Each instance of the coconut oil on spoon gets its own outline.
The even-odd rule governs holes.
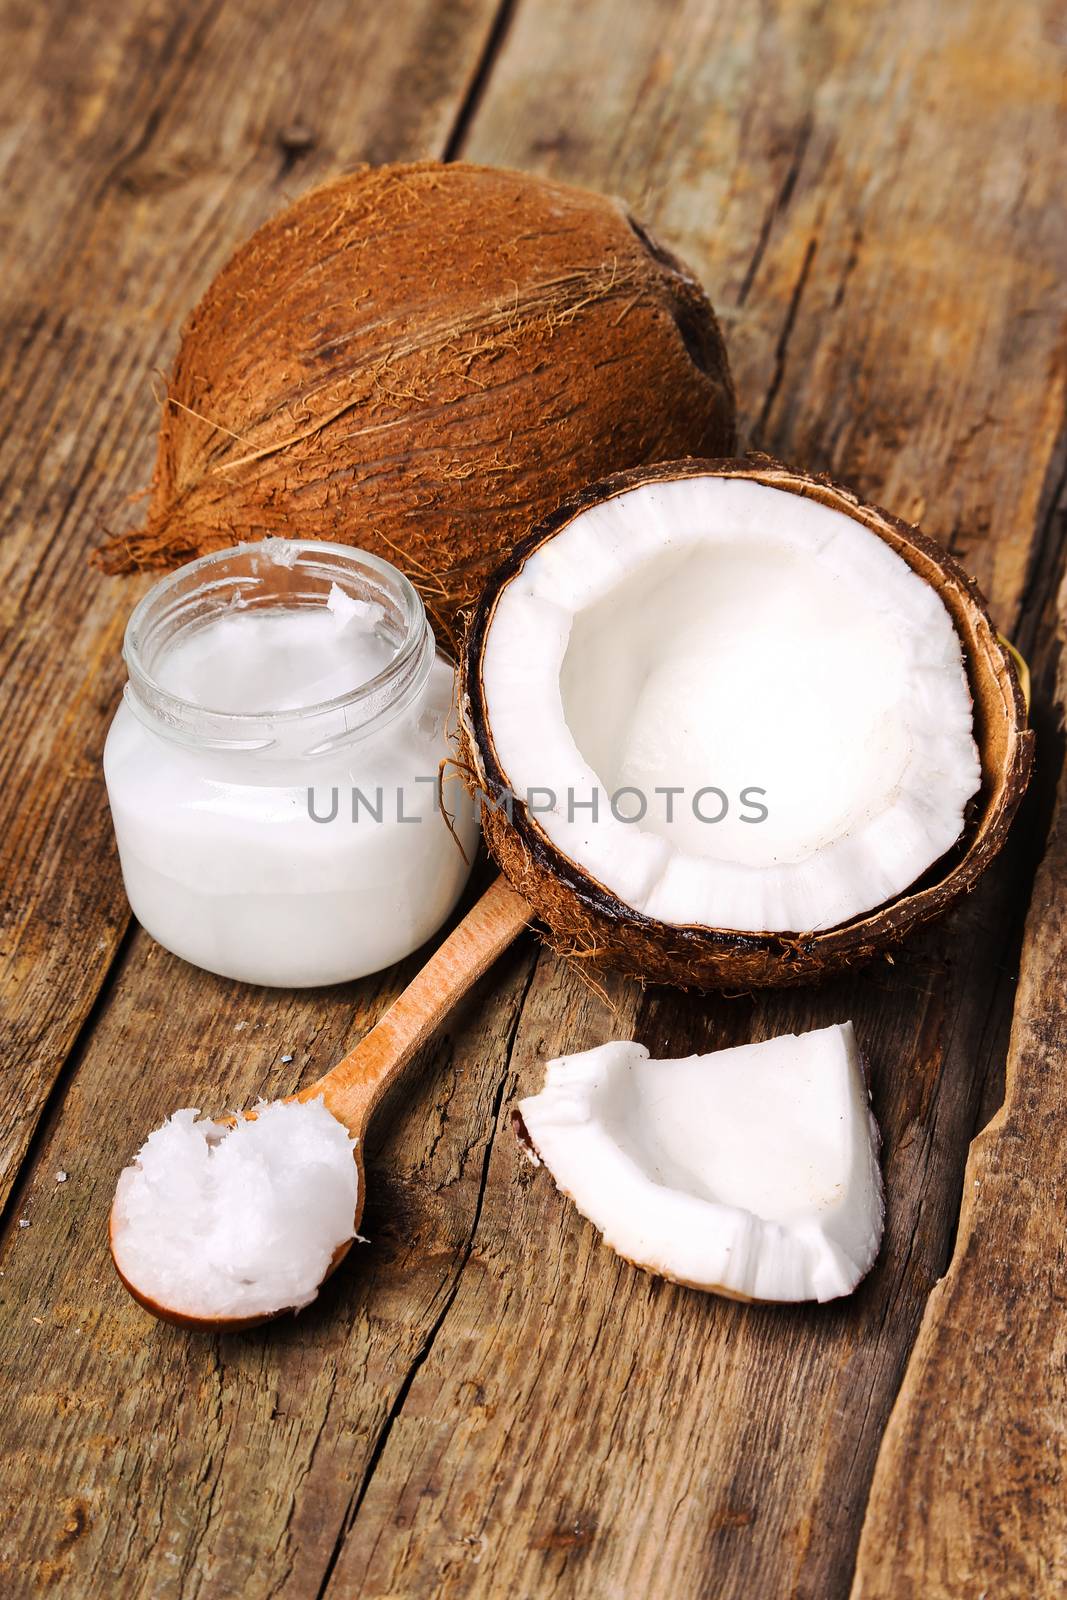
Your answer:
[[[309,1303],[357,1236],[365,1201],[364,1141],[370,1120],[385,1093],[458,1000],[527,924],[530,912],[526,902],[500,879],[494,882],[380,1020],[333,1070],[286,1101],[262,1102],[244,1117],[204,1123],[193,1110],[179,1111],[151,1136],[119,1179],[110,1215],[109,1236],[113,1261],[126,1288],[142,1306],[164,1320],[207,1332],[247,1328]]]

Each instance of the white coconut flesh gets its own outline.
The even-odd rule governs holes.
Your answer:
[[[879,1140],[853,1026],[846,1024],[679,1060],[650,1060],[647,1048],[632,1042],[616,1042],[547,1063],[544,1089],[518,1105],[529,1139],[557,1183],[618,1253],[637,1265],[694,1287],[760,1301],[826,1301],[850,1293],[874,1263],[881,1242],[884,1212],[878,1154]]]
[[[304,1306],[313,1300],[338,1248],[353,1238],[358,1182],[352,1137],[319,1098],[309,1102],[260,1102],[252,1119],[240,1118],[231,1126],[198,1117],[196,1109],[179,1110],[151,1135],[118,1180],[111,1221],[111,1248],[121,1275],[143,1298],[180,1315],[214,1320],[255,1317]]]
[[[486,722],[506,782],[560,852],[629,907],[661,922],[748,931],[811,931],[830,928],[895,899],[952,847],[962,833],[966,803],[981,786],[972,707],[959,637],[942,599],[884,540],[850,517],[810,499],[744,479],[708,476],[645,484],[586,509],[530,556],[498,598],[484,643],[482,677]]]

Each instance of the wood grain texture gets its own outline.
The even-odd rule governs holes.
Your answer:
[[[791,0],[759,9],[681,0],[669,5],[617,5],[521,5],[464,152],[469,159],[506,161],[618,192],[702,274],[725,327],[749,441],[812,470],[828,470],[946,543],[967,565],[1011,628],[1029,570],[1045,471],[1064,416],[1065,223],[1061,204],[1063,27],[1041,5],[959,0],[933,8],[923,0],[860,7]],[[591,61],[596,63],[596,93],[584,92]]]
[[[374,1111],[418,1052],[427,1047],[448,1021],[464,995],[528,926],[531,916],[530,907],[500,877],[496,877],[459,923],[428,956],[398,998],[376,1025],[326,1074],[300,1090],[300,1100],[320,1098],[359,1143],[363,1141]]]
[[[16,1224],[6,1240],[0,1289],[5,1398],[0,1420],[0,1593],[12,1597],[52,1590],[79,1596],[204,1597],[316,1593],[408,1380],[454,1296],[481,1205],[487,1138],[494,1124],[498,1078],[528,979],[532,948],[527,938],[505,958],[385,1108],[368,1145],[367,1205],[361,1228],[371,1243],[352,1254],[307,1313],[269,1328],[223,1338],[194,1337],[151,1319],[126,1297],[106,1258],[105,1221],[116,1174],[143,1135],[196,1086],[194,1103],[217,1113],[250,1103],[260,1094],[283,1095],[329,1066],[374,1022],[418,964],[411,960],[379,982],[343,987],[314,995],[271,993],[195,974],[140,935],[127,956],[56,1122],[41,1143],[32,1180],[19,1192]]]
[[[698,266],[726,323],[750,440],[832,472],[941,536],[982,577],[1003,627],[1021,626],[1063,559],[1044,516],[1063,413],[1064,224],[1052,201],[1059,97],[1040,13],[1005,7],[820,8],[619,7],[519,8],[464,152],[474,159],[502,159],[621,191],[662,236]],[[500,1593],[831,1596],[846,1594],[878,1445],[927,1298],[951,1252],[967,1142],[1007,1041],[1016,941],[1042,818],[1031,807],[1010,856],[961,915],[899,963],[803,999],[719,1002],[650,994],[635,1021],[649,1047],[671,1055],[853,1016],[872,1061],[890,1201],[888,1243],[877,1271],[848,1307],[750,1312],[644,1282],[607,1257],[542,1176],[513,1201],[525,1174],[502,1121],[473,1253],[513,1269],[464,1277],[454,1308],[411,1386],[327,1594]],[[520,1027],[504,1104],[537,1085],[542,1055],[575,1045],[542,961]],[[445,1534],[460,1527],[473,1553],[460,1563]],[[475,1417],[463,1417],[463,1379],[478,1383]],[[582,92],[589,61],[597,61],[598,93]]]
[[[992,875],[947,926],[887,965],[813,992],[710,1000],[608,979],[603,992],[523,939],[476,991],[384,1118],[385,1145],[371,1154],[366,1230],[373,1241],[301,1319],[233,1340],[199,1342],[150,1322],[124,1297],[108,1266],[104,1225],[116,1169],[161,1115],[191,1097],[212,1111],[307,1081],[355,1042],[413,968],[314,997],[270,994],[200,976],[135,935],[40,1121],[40,1108],[109,964],[125,920],[96,763],[119,678],[116,649],[133,588],[86,576],[79,558],[120,496],[148,479],[152,400],[142,381],[227,247],[282,198],[338,163],[445,148],[621,192],[701,273],[725,321],[750,441],[838,476],[949,542],[987,587],[999,623],[1043,656],[1064,547],[1053,509],[1063,461],[1065,253],[1057,32],[1037,0],[853,6],[779,0],[759,11],[722,3],[519,0],[501,11],[488,57],[450,137],[492,19],[479,5],[262,7],[109,1],[65,19],[12,11],[25,47],[4,55],[21,129],[9,188],[20,268],[6,281],[9,432],[1,456],[7,613],[5,802],[21,820],[1,835],[13,911],[14,1070],[2,1098],[11,1160],[38,1127],[1,1242],[0,1583],[3,1593],[211,1600],[367,1596],[842,1597],[848,1593],[875,1460],[927,1301],[951,1255],[969,1139],[1000,1093],[1023,917],[1048,818],[1038,796]],[[887,1242],[877,1268],[852,1301],[822,1308],[743,1308],[653,1281],[620,1263],[515,1147],[507,1113],[550,1055],[626,1034],[673,1055],[841,1020],[852,1015],[872,1063],[889,1198]],[[942,1353],[969,1336],[948,1316],[931,1331],[891,1429],[881,1476],[906,1503],[892,1513],[877,1487],[861,1571],[879,1600],[912,1576],[884,1546],[919,1530],[951,1485],[912,1472],[914,1440],[955,1401]],[[1042,886],[1028,937],[1027,994],[1063,954],[1061,914],[1042,916]],[[1045,1489],[1001,1484],[1009,1547],[1034,1545]],[[946,1570],[953,1550],[920,1541],[930,1592],[977,1597]],[[80,787],[41,779],[32,808],[17,790],[64,750]],[[947,1449],[970,1450],[982,1418],[962,1407]],[[1032,1273],[1051,1272],[1048,1235],[1030,1228]],[[1015,1075],[1044,1023],[1016,1030]],[[1064,1135],[1060,1108],[1045,1101],[1048,1148]],[[996,1535],[966,1547],[977,1568],[995,1558]],[[1058,1593],[1033,1557],[1030,1594]],[[967,1223],[977,1262],[990,1212]],[[1018,1317],[1045,1368],[1045,1331]],[[1009,1377],[1002,1415],[1027,1422]],[[63,722],[38,723],[45,703],[64,705]]]
[[[88,573],[85,559],[108,525],[120,525],[138,514],[126,501],[149,482],[158,420],[152,374],[170,360],[181,320],[237,241],[308,182],[359,161],[431,154],[445,141],[477,66],[493,14],[492,0],[410,3],[386,13],[371,1],[316,0],[309,5],[104,0],[84,8],[55,1],[47,6],[7,4],[0,26],[0,93],[11,123],[3,144],[4,219],[0,287],[0,665],[4,714],[0,791],[6,1091],[0,1104],[0,1202],[6,1194],[50,1089],[72,1049],[128,921],[99,768],[103,737],[122,683],[120,648],[125,619],[143,585]]]
[[[1067,1183],[1063,1069],[1067,1054],[1067,790],[1061,787],[1049,844],[1035,884],[1024,940],[1003,1105],[973,1143],[966,1171],[959,1231],[950,1271],[934,1288],[880,1454],[859,1551],[853,1600],[940,1600],[981,1593],[1007,1600],[1067,1592],[1067,1256],[1063,1228]],[[1060,753],[1067,696],[1067,664],[1059,658]],[[1059,647],[1067,640],[1067,586],[1060,595]]]
[[[877,1444],[926,1296],[944,1266],[952,1223],[951,1203],[974,1114],[974,1066],[991,1045],[984,1012],[967,1006],[971,983],[993,991],[999,976],[985,921],[973,903],[955,925],[955,960],[933,942],[914,952],[905,967],[803,993],[729,1001],[611,984],[617,1016],[594,1002],[580,976],[541,959],[513,1049],[472,1257],[451,1312],[412,1385],[338,1562],[329,1595],[574,1594],[843,1595]],[[668,1057],[851,1018],[871,1059],[889,1199],[887,1242],[876,1270],[850,1301],[825,1307],[746,1308],[652,1281],[619,1263],[542,1173],[530,1170],[511,1135],[507,1115],[515,1100],[539,1087],[545,1056],[619,1036],[637,1038]],[[451,1539],[457,1527],[472,1548],[459,1569]]]

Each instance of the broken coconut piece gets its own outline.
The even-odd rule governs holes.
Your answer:
[[[352,1137],[319,1099],[259,1103],[253,1117],[241,1117],[232,1125],[199,1118],[196,1109],[179,1109],[150,1136],[118,1180],[111,1216],[111,1247],[121,1278],[138,1300],[156,1310],[194,1319],[245,1319],[301,1307],[313,1300],[338,1248],[353,1238],[358,1184]]]
[[[482,809],[487,841],[511,882],[547,924],[556,942],[645,977],[712,988],[807,981],[870,956],[936,915],[972,886],[1000,846],[1029,774],[1031,740],[1013,669],[976,591],[950,558],[919,533],[836,487],[767,461],[673,463],[626,473],[594,486],[549,519],[494,574],[475,611],[463,659],[462,704],[466,757],[480,788],[497,803]]]
[[[650,1060],[647,1048],[624,1040],[548,1062],[543,1091],[520,1102],[518,1109],[530,1145],[558,1184],[617,1252],[639,1267],[686,1285],[741,1299],[787,1302],[830,1299],[851,1293],[873,1264],[882,1238],[884,1210],[878,1152],[880,1141],[852,1023],[677,1060]]]

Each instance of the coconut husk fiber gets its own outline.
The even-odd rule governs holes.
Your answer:
[[[612,471],[662,459],[729,452],[734,443],[734,399],[724,346],[712,308],[694,277],[654,241],[620,201],[515,172],[461,164],[420,163],[361,170],[313,190],[259,229],[221,271],[187,321],[162,408],[158,454],[144,526],[109,539],[96,558],[107,572],[172,567],[207,552],[269,535],[333,540],[366,548],[394,562],[414,581],[446,635],[493,567],[537,521],[578,488]]]

